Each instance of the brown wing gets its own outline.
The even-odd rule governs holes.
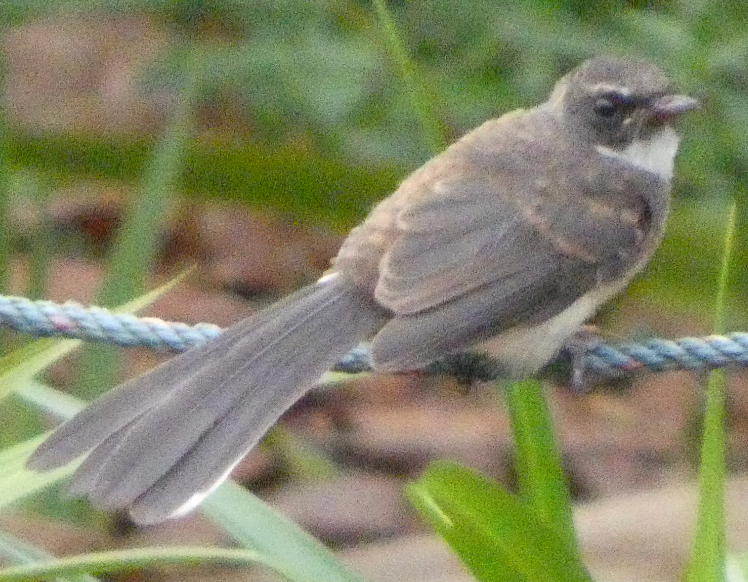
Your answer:
[[[461,349],[512,326],[540,321],[559,313],[586,292],[611,279],[632,275],[651,253],[653,245],[652,212],[643,194],[653,181],[637,172],[628,174],[613,166],[585,181],[564,182],[563,176],[580,176],[573,160],[559,176],[523,176],[521,171],[500,172],[502,182],[462,179],[438,182],[427,195],[405,209],[398,218],[400,234],[383,259],[375,295],[378,301],[396,315],[377,335],[371,348],[376,363],[395,369],[417,368],[447,353]],[[524,188],[523,196],[511,195],[519,188]],[[491,178],[490,170],[481,175]]]
[[[518,211],[511,205],[496,197],[495,189],[486,183],[453,180],[438,182],[437,193],[430,193],[400,213],[397,220],[399,232],[396,240],[382,260],[375,295],[378,302],[400,315],[413,314],[435,307],[498,279],[509,280],[524,270],[522,257],[533,252],[534,234]]]

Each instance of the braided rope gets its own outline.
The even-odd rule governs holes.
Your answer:
[[[33,301],[22,297],[0,296],[0,324],[36,337],[49,337],[58,336],[107,343],[127,347],[141,346],[178,352],[200,345],[220,335],[221,329],[216,325],[201,323],[193,326],[176,322],[166,322],[157,318],[140,318],[130,314],[112,312],[101,307],[85,307],[72,301],[61,304],[48,301]]]
[[[140,318],[130,314],[114,313],[104,308],[83,306],[72,302],[61,304],[48,301],[33,301],[22,297],[0,296],[0,324],[26,334],[38,337],[58,336],[113,344],[128,347],[141,346],[178,352],[182,352],[216,338],[222,332],[218,326],[205,323],[190,325],[148,317]],[[701,338],[687,337],[673,341],[656,338],[614,347],[600,341],[590,346],[585,363],[585,368],[604,377],[619,377],[646,369],[654,371],[681,370],[699,370],[748,365],[748,333],[738,332],[723,336],[715,335]],[[336,367],[338,371],[356,373],[370,369],[368,350],[363,345],[351,350]],[[483,369],[486,377],[495,375],[489,362],[470,361]],[[434,368],[442,371],[450,369],[450,363],[445,366]]]

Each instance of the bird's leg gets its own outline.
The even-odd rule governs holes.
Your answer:
[[[589,382],[588,373],[586,366],[586,358],[588,353],[601,343],[597,326],[591,325],[585,325],[571,337],[567,341],[564,346],[564,350],[568,355],[570,359],[571,369],[571,378],[570,385],[573,391],[578,394],[588,394],[592,389],[592,383]]]

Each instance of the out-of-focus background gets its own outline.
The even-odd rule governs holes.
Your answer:
[[[692,0],[683,2],[423,0],[390,2],[389,7],[422,86],[415,96],[404,82],[371,3],[353,0],[190,0],[182,2],[159,0],[6,0],[1,10],[2,94],[0,120],[0,288],[10,294],[115,306],[195,265],[193,274],[147,311],[165,319],[226,325],[322,274],[347,231],[441,145],[493,116],[544,100],[556,79],[586,58],[603,53],[644,57],[661,65],[685,91],[704,100],[704,109],[682,121],[684,139],[676,171],[673,211],[665,243],[647,272],[600,319],[610,338],[699,335],[711,330],[724,229],[730,200],[738,200],[738,233],[730,280],[729,329],[747,329],[748,229],[745,170],[748,166],[748,14],[741,2]],[[466,392],[450,380],[410,376],[366,378],[336,390],[315,391],[293,408],[277,431],[235,471],[235,478],[342,553],[368,580],[455,581],[469,579],[403,500],[402,486],[434,458],[454,458],[512,485],[512,450],[500,396],[492,386],[478,386]],[[695,374],[649,375],[581,398],[558,386],[550,391],[573,493],[581,505],[581,534],[592,570],[602,580],[676,580],[689,549],[688,530],[695,515],[692,489],[703,390]],[[225,544],[221,534],[198,515],[139,531],[122,516],[115,519],[91,511],[83,501],[61,502],[57,489],[0,515],[0,528],[58,554],[158,543]],[[50,371],[48,380],[86,399],[154,365],[164,354],[89,346]],[[746,483],[740,476],[748,467],[748,386],[742,373],[732,375],[729,404],[733,545],[748,548]],[[0,446],[10,446],[50,425],[12,398],[0,404]],[[119,580],[256,580],[259,574],[226,569],[120,575]],[[24,340],[7,333],[7,350]]]

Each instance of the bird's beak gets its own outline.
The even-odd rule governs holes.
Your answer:
[[[694,110],[700,107],[700,101],[687,95],[666,95],[657,99],[652,106],[652,114],[655,119],[665,121],[686,112]]]

